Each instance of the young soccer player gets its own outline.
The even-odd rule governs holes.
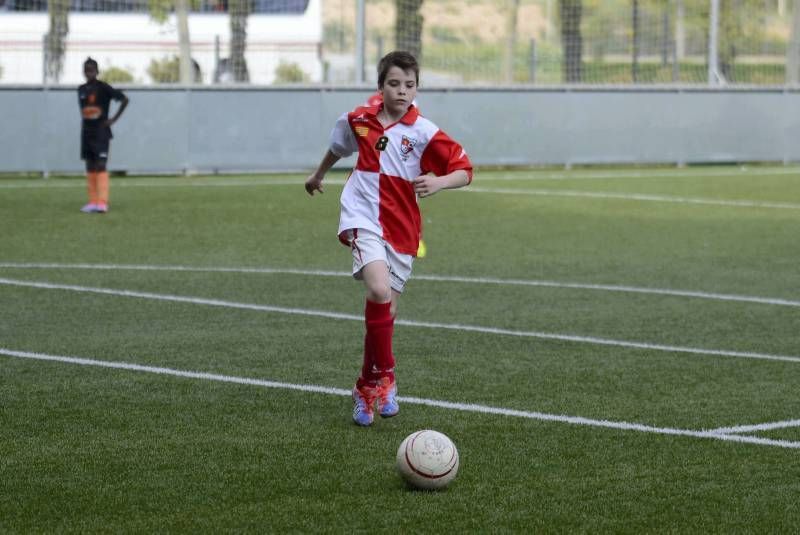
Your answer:
[[[364,355],[361,371],[352,393],[354,404],[353,419],[357,425],[368,426],[373,422],[375,402],[381,417],[391,417],[399,412],[394,372],[395,360],[392,350],[393,328],[398,299],[410,275],[414,258],[417,254],[421,233],[421,219],[417,197],[427,197],[443,189],[460,188],[472,181],[472,165],[463,148],[421,114],[413,103],[417,92],[419,68],[415,58],[407,52],[396,51],[388,54],[378,63],[378,89],[383,99],[359,107],[339,118],[330,136],[330,147],[317,168],[305,182],[306,191],[311,195],[318,191],[322,193],[324,175],[340,159],[358,151],[358,160],[342,192],[340,204],[339,240],[353,251],[353,277],[364,282],[366,291]]]
[[[85,160],[89,202],[80,209],[84,213],[104,213],[108,212],[109,192],[109,176],[106,168],[111,137],[113,137],[110,127],[117,121],[127,107],[129,100],[122,92],[97,79],[98,65],[94,59],[88,57],[84,64],[84,74],[87,82],[78,88],[79,105],[82,118],[81,141],[81,159]],[[111,99],[122,102],[115,115],[109,120],[109,111]]]

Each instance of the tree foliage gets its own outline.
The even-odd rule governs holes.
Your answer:
[[[110,84],[127,83],[131,83],[135,81],[133,76],[129,71],[118,67],[111,66],[103,69],[99,76],[102,80]]]
[[[176,83],[180,82],[180,59],[174,55],[171,57],[166,56],[159,60],[152,59],[147,70],[148,74],[155,83]],[[193,80],[196,84],[202,81],[202,74],[199,65],[196,61],[192,61]]]
[[[301,83],[309,81],[309,76],[305,73],[297,63],[290,63],[282,61],[275,70],[275,79],[274,83],[278,84],[289,83]]]
[[[764,28],[759,19],[748,15],[757,12],[756,9],[763,9],[763,0],[720,0],[720,21],[718,51],[719,55],[719,64],[721,73],[727,81],[735,82],[734,66],[737,56],[743,52],[742,48],[751,48],[747,45],[759,43],[764,37]]]
[[[152,19],[161,24],[166,22],[170,14],[174,12],[176,7],[176,3],[175,0],[147,0],[149,13]],[[200,0],[190,0],[189,4],[192,9],[198,8],[200,4]]]
[[[49,30],[45,37],[46,48],[45,51],[45,67],[46,79],[58,82],[63,70],[63,62],[66,49],[65,39],[68,33],[68,17],[70,0],[50,0],[48,4],[49,26]]]

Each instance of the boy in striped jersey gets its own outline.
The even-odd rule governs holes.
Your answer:
[[[322,193],[324,176],[339,159],[358,152],[358,160],[342,192],[340,204],[339,240],[352,249],[354,278],[364,281],[366,292],[365,322],[366,331],[362,369],[353,391],[354,408],[353,419],[358,425],[372,425],[375,402],[381,417],[395,416],[399,411],[394,372],[395,360],[392,350],[393,328],[398,299],[411,273],[412,263],[418,251],[422,227],[417,197],[427,197],[443,189],[461,188],[472,181],[472,164],[461,146],[420,113],[414,104],[419,77],[419,67],[414,57],[407,52],[395,51],[382,58],[378,66],[378,88],[383,100],[374,100],[339,118],[330,136],[330,147],[317,168],[307,179],[305,187],[309,194]]]

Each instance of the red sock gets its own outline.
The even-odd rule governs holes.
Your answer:
[[[394,319],[391,314],[391,302],[385,303],[375,303],[367,300],[365,312],[368,345],[371,346],[373,376],[377,375],[377,379],[389,378],[393,382],[395,361],[392,349],[392,343]]]
[[[369,332],[367,332],[364,339],[364,350],[361,374],[357,382],[357,387],[360,388],[366,386],[372,387],[376,386],[380,378],[376,370],[373,345]]]

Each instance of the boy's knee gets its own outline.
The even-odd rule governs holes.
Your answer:
[[[377,303],[386,303],[391,301],[391,288],[387,285],[376,283],[367,286],[367,298],[371,301]]]

